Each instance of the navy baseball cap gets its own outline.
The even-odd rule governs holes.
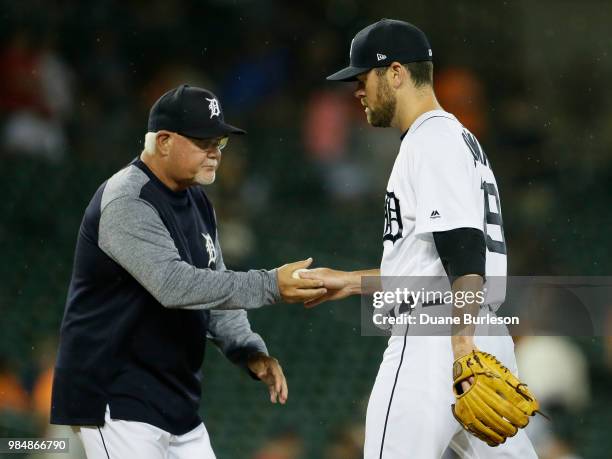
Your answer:
[[[389,19],[381,19],[381,20],[364,28],[356,34],[351,43],[350,54],[350,65],[343,69],[327,77],[327,80],[340,81],[355,81],[357,75],[367,72],[373,68],[386,66],[395,61],[403,64],[413,62],[432,61],[432,50],[426,35],[414,25],[404,21]]]
[[[229,134],[246,134],[246,131],[229,124],[225,123],[222,109],[218,99],[213,93],[205,89],[184,84],[167,92],[158,99],[151,108],[148,121],[148,132],[156,132],[160,130],[168,130],[189,137],[201,139],[225,136]]]

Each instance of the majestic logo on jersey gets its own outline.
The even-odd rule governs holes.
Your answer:
[[[208,265],[209,268],[213,267],[216,262],[216,251],[214,243],[210,235],[209,234],[201,233],[205,241],[205,246],[208,253],[209,260]]]
[[[385,225],[384,229],[383,242],[389,240],[394,244],[397,240],[402,238],[403,234],[403,226],[400,206],[400,202],[393,192],[387,192],[385,198]]]
[[[434,219],[441,218],[441,217],[440,213],[436,210],[433,210],[430,216],[430,219]]]
[[[476,167],[477,162],[483,164],[484,166],[488,166],[488,159],[486,155],[480,146],[475,136],[465,129],[462,133],[462,136],[470,151],[473,157],[474,163],[474,167]]]
[[[206,98],[207,101],[209,101],[209,105],[210,117],[211,118],[214,116],[219,116],[220,114],[220,107],[217,99],[215,98],[210,99]]]

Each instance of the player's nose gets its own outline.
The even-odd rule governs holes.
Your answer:
[[[365,97],[365,91],[363,88],[359,87],[354,91],[354,96],[359,99]]]

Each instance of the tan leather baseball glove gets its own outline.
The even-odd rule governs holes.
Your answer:
[[[539,410],[539,405],[535,397],[523,383],[519,380],[491,354],[478,351],[474,351],[454,361],[453,369],[453,388],[457,402],[451,406],[453,415],[462,426],[471,433],[491,446],[497,446],[505,442],[507,438],[515,435],[519,428],[525,427],[529,421],[529,416],[533,416]],[[475,379],[469,389],[464,393],[461,386],[462,381],[468,381],[471,376]]]

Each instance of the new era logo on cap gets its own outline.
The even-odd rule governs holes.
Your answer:
[[[387,56],[383,54],[377,53],[377,61],[379,61],[383,60],[387,58]]]

